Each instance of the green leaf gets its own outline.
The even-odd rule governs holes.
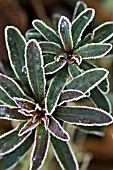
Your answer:
[[[25,87],[29,88],[29,85],[28,80],[24,71],[23,72],[23,68],[25,65],[25,60],[24,56],[26,43],[25,39],[22,35],[18,29],[12,26],[7,26],[5,30],[6,47],[7,47],[9,59],[10,61],[10,63],[14,72],[16,76],[21,82]]]
[[[13,97],[22,97],[26,98],[25,93],[23,91],[15,81],[11,78],[5,75],[1,74],[0,75],[0,88],[13,99]]]
[[[46,99],[45,107],[48,114],[52,114],[54,111],[57,105],[57,103],[59,99],[61,93],[65,86],[66,81],[68,76],[67,67],[65,67],[62,69],[56,74],[51,82],[51,83],[47,92]]]
[[[78,44],[77,48],[82,46],[86,44],[95,43],[103,43],[110,39],[112,36],[113,38],[113,22],[107,22],[103,24],[102,24],[93,30],[93,32],[89,34]]]
[[[45,65],[44,69],[45,67],[45,74],[48,74],[46,75],[51,74],[52,74],[56,72],[57,72],[66,65],[67,61],[65,60],[60,60],[59,62],[55,61],[52,62],[47,64],[48,65]]]
[[[31,157],[31,161],[30,168],[31,170],[40,169],[42,166],[44,162],[48,151],[50,139],[49,135],[47,130],[45,130],[43,122],[42,124],[38,125],[35,136],[35,138],[33,150]]]
[[[109,90],[109,83],[108,79],[106,79],[102,81],[98,86],[104,93],[107,93]],[[85,71],[89,70],[93,68],[98,68],[96,66],[92,64],[85,61],[82,61],[82,62],[79,67]]]
[[[14,129],[0,136],[0,155],[4,155],[9,153],[11,152],[21,145],[26,139],[30,134],[30,133],[28,134],[27,132],[27,134],[20,137],[21,136],[18,136],[19,131],[23,125],[24,124],[21,124]]]
[[[59,47],[61,46],[53,42],[40,42],[39,44],[41,48],[43,53],[45,53],[56,54],[61,53],[62,49],[63,48]]]
[[[78,164],[75,156],[72,150],[71,149],[71,148],[68,142],[64,141],[62,141],[58,139],[51,135],[51,140],[53,148],[56,158],[60,165],[61,169],[72,170],[76,170],[80,169],[78,168]]]
[[[86,97],[84,93],[78,90],[65,90],[63,91],[62,91],[59,101],[59,105],[61,105],[66,102],[76,101],[84,97]]]
[[[44,65],[45,65],[54,61],[55,61],[54,58],[55,56],[52,54],[45,54],[44,56],[43,54]]]
[[[16,121],[22,120],[26,120],[30,118],[29,116],[26,116],[18,112],[19,108],[15,107],[10,107],[3,105],[1,105],[0,108],[0,117],[1,119],[12,120],[18,120]]]
[[[68,71],[70,75],[72,78],[76,78],[77,76],[81,74],[81,72],[77,65],[75,64],[68,64]],[[81,64],[80,63],[80,65],[81,65]]]
[[[86,126],[101,126],[111,124],[113,120],[112,116],[105,111],[103,110],[91,107],[83,106],[69,106],[71,107],[67,106],[67,107],[60,106],[59,108],[58,106],[54,113],[54,117],[63,121],[65,121],[69,123],[74,124]]]
[[[97,107],[102,109],[109,113],[111,113],[111,105],[107,97],[96,87],[91,91],[90,97],[91,99]]]
[[[65,50],[68,51],[72,50],[73,48],[73,44],[71,32],[71,24],[68,18],[63,16],[62,16],[59,22],[58,27],[59,37],[60,35],[61,40]]]
[[[60,38],[59,37],[55,31],[51,28],[46,25],[43,21],[36,19],[38,20],[34,20],[32,23],[35,29],[39,31],[39,32],[46,40],[60,44],[61,44]]]
[[[41,104],[42,100],[44,99],[45,93],[45,83],[46,85],[45,78],[43,64],[43,59],[41,49],[39,45],[36,41],[37,40],[30,40],[27,45],[26,50],[26,56],[25,54],[26,62],[27,75],[28,77],[30,86],[39,104]]]
[[[94,59],[103,57],[111,50],[112,46],[111,44],[103,44],[93,43],[95,44],[91,43],[93,44],[88,44],[81,47],[76,50],[77,55],[82,57],[82,59]]]
[[[0,102],[3,104],[12,106],[16,106],[15,102],[5,93],[6,92],[1,89],[0,90]]]
[[[0,158],[0,168],[1,170],[5,170],[10,168],[10,169],[14,167],[26,154],[32,145],[32,144],[34,140],[34,133],[32,133],[24,142],[24,143],[15,150],[8,154],[7,154]]]
[[[72,22],[72,30],[73,44],[74,49],[75,47],[81,39],[81,37],[85,29],[89,24],[92,20],[94,16],[95,12],[94,13],[94,9],[88,8],[86,9],[78,15],[76,19]]]
[[[59,139],[63,140],[64,141],[69,141],[70,138],[69,135],[63,128],[60,124],[54,117],[50,116],[49,119],[48,131],[54,136]]]
[[[96,68],[94,69],[93,69],[86,71],[75,78],[66,85],[66,89],[69,90],[79,90],[85,93],[89,92],[91,90],[95,87],[99,85],[98,84],[104,80],[108,75],[108,71],[106,69],[100,68]]]
[[[57,13],[55,13],[54,15],[53,13],[52,19],[53,25],[56,30],[58,30],[58,24],[61,17],[61,15]]]
[[[88,7],[87,6],[85,3],[86,2],[78,1],[76,4],[73,15],[72,20],[76,19],[77,16]]]
[[[39,33],[34,29],[29,29],[26,33],[25,35],[27,40],[36,39],[38,41],[42,41],[43,39],[42,35]]]

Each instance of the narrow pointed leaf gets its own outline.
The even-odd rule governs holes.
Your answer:
[[[37,32],[37,30],[33,28],[31,29],[29,29],[26,33],[25,35],[27,40],[36,39],[38,42],[39,40],[42,41],[43,39],[43,38],[41,34]]]
[[[104,69],[100,68],[95,68],[97,69],[93,69],[86,71],[75,78],[66,85],[66,89],[68,90],[72,89],[75,90],[79,90],[85,93],[90,91],[91,90],[95,87],[101,82],[108,76],[108,71]]]
[[[73,15],[72,20],[76,19],[77,16],[88,7],[87,6],[85,3],[86,2],[78,1],[76,4]]]
[[[73,46],[73,44],[71,32],[71,24],[68,18],[67,18],[63,16],[62,16],[59,22],[58,27],[58,31],[63,45],[65,50],[68,51],[72,50]]]
[[[66,102],[76,101],[84,97],[86,97],[84,93],[82,91],[76,90],[66,90],[62,91],[59,101],[59,105],[61,105]]]
[[[57,34],[52,28],[48,27],[45,23],[40,20],[34,20],[33,23],[34,28],[39,31],[40,34],[47,40],[53,42],[57,42],[55,43],[61,44],[60,38],[59,38]]]
[[[69,141],[70,138],[68,134],[63,128],[60,124],[54,117],[50,116],[49,119],[49,124],[48,129],[51,134],[52,132],[52,135],[59,139],[63,140],[64,141]]]
[[[62,48],[60,47],[61,46],[53,42],[40,42],[39,44],[41,48],[43,53],[57,54],[61,52],[62,50]]]
[[[43,59],[41,49],[39,46],[39,44],[35,41],[37,40],[30,40],[27,45],[26,52],[26,62],[27,74],[29,81],[30,86],[38,102],[41,103],[44,98],[45,94],[45,80],[43,64]]]
[[[103,110],[91,107],[83,106],[72,106],[68,107],[70,106],[64,107],[63,106],[61,107],[62,106],[58,107],[54,113],[54,116],[57,118],[72,124],[74,124],[86,126],[100,126],[107,125],[111,123],[112,123],[113,119],[112,116],[105,111]]]
[[[8,77],[8,76],[1,74],[0,75],[0,88],[2,88],[2,90],[6,92],[11,98],[16,97],[22,97],[26,98],[25,93],[23,91],[19,86],[13,79]]]
[[[78,47],[80,47],[86,44],[95,43],[103,43],[110,39],[112,36],[113,38],[113,22],[105,22],[107,23],[102,24],[93,30],[93,32],[87,35],[78,45]]]
[[[4,92],[1,88],[0,91],[0,102],[3,102],[1,103],[5,105],[16,106],[15,102],[5,93],[7,92]]]
[[[29,150],[32,145],[32,144],[34,140],[34,133],[33,133],[28,137],[27,138],[23,143],[23,144],[18,147],[17,149],[10,153],[5,155],[4,156],[0,158],[0,166],[1,170],[5,170],[10,168],[10,169],[14,167],[26,154]]]
[[[23,84],[28,87],[29,87],[28,79],[27,78],[25,72],[22,71],[22,70],[25,65],[25,60],[24,56],[26,43],[25,39],[22,35],[18,29],[12,26],[8,26],[7,28],[6,26],[5,33],[6,45],[8,52],[9,59],[13,70],[16,76],[21,82]]]
[[[25,109],[30,110],[34,110],[36,106],[36,104],[35,103],[31,101],[26,99],[20,98],[15,97],[14,99],[16,104],[17,104],[17,106],[22,108]]]
[[[95,13],[93,9],[88,8],[86,9],[78,15],[78,16],[72,23],[72,31],[73,43],[73,47],[75,47],[81,39],[81,37],[83,33],[83,32],[85,29],[89,24],[92,20],[94,16]]]
[[[77,55],[82,57],[84,59],[94,59],[103,57],[111,50],[112,46],[111,44],[99,44],[93,43],[95,44],[91,43],[93,44],[88,44],[81,47],[76,50]]]
[[[72,78],[76,78],[77,76],[81,74],[81,72],[77,65],[75,64],[68,64],[68,71],[70,75]]]
[[[16,127],[16,128],[12,130],[7,133],[6,133],[1,136],[0,137],[0,155],[4,155],[9,153],[11,152],[21,145],[30,134],[31,133],[27,133],[27,134],[20,137],[21,136],[18,136],[19,131],[23,125],[24,124],[20,124],[20,125]]]
[[[18,120],[16,121],[22,120],[26,120],[30,118],[31,117],[26,117],[26,116],[18,112],[19,108],[15,107],[10,107],[3,105],[1,105],[0,108],[0,118],[10,120]]]
[[[54,57],[56,57],[52,54],[45,54],[44,56],[43,54],[44,64],[45,65],[54,61]]]
[[[98,85],[101,90],[105,93],[107,93],[109,90],[109,82],[107,78],[104,80]],[[98,68],[96,66],[92,64],[85,61],[82,61],[81,65],[80,63],[80,68],[84,70],[85,71],[95,68]]]
[[[111,105],[107,97],[96,87],[91,91],[90,97],[93,102],[97,107],[102,109],[109,113],[111,113]]]
[[[65,60],[60,60],[59,62],[55,61],[52,62],[46,65],[45,65],[44,69],[45,67],[45,74],[48,74],[46,75],[51,74],[52,74],[58,71],[66,65],[67,61]]]
[[[47,92],[46,98],[46,102],[45,104],[46,110],[48,114],[52,114],[55,109],[61,93],[65,86],[66,81],[68,76],[67,68],[65,67],[57,73],[51,82],[51,83]]]
[[[78,170],[79,168],[78,169],[78,164],[75,156],[68,142],[64,141],[62,141],[58,139],[51,135],[51,140],[54,152],[57,160],[60,165],[61,169],[70,170]]]
[[[34,144],[33,151],[31,156],[31,160],[30,169],[32,170],[36,169],[40,169],[43,164],[47,154],[50,140],[49,138],[50,138],[48,133],[49,132],[45,130],[44,125],[43,123],[38,126],[36,131]]]

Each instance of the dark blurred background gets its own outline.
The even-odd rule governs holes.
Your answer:
[[[25,33],[28,29],[32,28],[32,20],[38,18],[42,20],[47,24],[53,28],[52,21],[52,17],[54,13],[59,13],[68,17],[71,19],[75,5],[77,1],[75,0],[0,0],[0,60],[6,64],[6,67],[9,67],[9,63],[6,50],[4,36],[4,29],[7,25],[11,25],[15,26],[19,28],[23,35],[25,35]],[[113,125],[109,125],[105,130],[105,137],[98,137],[94,135],[87,135],[71,127],[67,127],[67,131],[68,131],[71,137],[71,145],[73,149],[77,156],[80,166],[80,170],[113,170]],[[90,26],[85,33],[90,32],[94,28],[104,22],[109,21],[113,21],[113,0],[85,0],[88,7],[93,7],[96,11],[96,15],[94,20]],[[53,155],[53,153],[50,146],[50,148],[47,159],[45,164],[42,168],[42,170],[60,170],[60,169]],[[0,120],[0,134],[12,129],[12,128],[16,126],[16,123],[3,120]],[[113,59],[109,59],[105,60],[100,60],[101,66],[107,68],[110,72],[112,78],[113,76]],[[16,167],[15,166],[14,170],[27,170],[29,165],[28,166],[29,158],[29,153],[24,160]],[[0,68],[1,72],[5,72],[5,70],[0,63]],[[113,92],[110,96],[111,103],[113,103]],[[113,89],[112,85],[113,83],[111,77],[111,88]]]

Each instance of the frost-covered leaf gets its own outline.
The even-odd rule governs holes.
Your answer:
[[[19,86],[13,79],[5,75],[1,74],[0,75],[0,88],[2,88],[2,90],[6,92],[11,98],[16,97],[22,97],[26,98],[25,94],[21,88]]]
[[[21,145],[30,134],[31,133],[27,133],[27,134],[20,137],[21,136],[18,136],[19,131],[23,125],[23,123],[21,124],[14,129],[0,136],[0,156],[3,155],[7,154],[11,152]]]
[[[75,78],[66,85],[66,89],[69,90],[73,89],[74,90],[79,90],[85,93],[90,91],[91,90],[95,87],[101,82],[108,76],[108,71],[106,69],[100,68],[96,68],[94,69],[93,69],[86,71]]]
[[[81,74],[81,72],[77,65],[75,64],[68,64],[68,71],[71,77],[74,78]],[[81,65],[81,64],[80,63],[80,65]]]
[[[29,29],[26,33],[25,35],[27,40],[36,39],[38,42],[40,39],[40,42],[43,38],[41,34],[37,32],[37,30],[33,28],[31,29]]]
[[[45,68],[45,74],[48,74],[46,75],[51,74],[52,74],[59,71],[62,67],[64,67],[67,62],[66,60],[59,60],[61,61],[56,62],[58,61],[54,61],[50,63],[46,64],[44,68]]]
[[[52,42],[47,42],[43,41],[45,42],[40,42],[39,44],[41,48],[43,53],[57,54],[61,52],[62,50],[62,48],[60,47],[61,46],[56,43]]]
[[[26,50],[26,56],[25,54],[26,62],[27,75],[28,77],[30,86],[39,104],[40,103],[41,103],[44,98],[45,94],[45,78],[43,64],[43,59],[41,49],[39,45],[36,41],[37,40],[30,40],[27,45]]]
[[[26,85],[28,89],[29,85],[28,80],[26,76],[27,75],[23,72],[23,68],[25,65],[25,60],[24,56],[26,43],[25,39],[22,35],[18,29],[12,26],[7,26],[5,30],[5,35],[6,45],[8,52],[9,59],[13,70],[16,76],[26,88]]]
[[[62,140],[65,141],[69,141],[69,139],[70,139],[68,134],[63,128],[60,124],[54,117],[50,116],[49,118],[49,122],[48,129],[51,134],[57,138]]]
[[[60,44],[61,44],[60,38],[59,37],[55,31],[51,28],[46,25],[43,21],[36,19],[38,20],[34,20],[33,23],[34,28],[39,31],[39,32],[46,40]]]
[[[105,23],[104,23],[100,25],[92,31],[93,32],[89,34],[77,45],[80,47],[86,44],[95,43],[103,43],[110,39],[112,36],[113,38],[113,22],[107,22]]]
[[[76,50],[77,55],[82,57],[82,59],[94,59],[103,57],[111,50],[112,46],[111,44],[107,44],[103,43],[105,44],[91,43],[93,44],[87,44],[81,47]]]
[[[45,54],[44,56],[43,54],[44,64],[45,65],[54,61],[54,59],[55,55],[51,54]]]
[[[71,32],[71,23],[67,17],[62,16],[59,22],[58,27],[58,31],[63,45],[65,50],[68,51],[72,50],[73,46],[73,44]]]
[[[17,149],[16,149],[10,153],[7,154],[0,158],[0,168],[1,170],[5,170],[10,168],[10,169],[14,167],[26,154],[29,150],[32,145],[32,144],[34,140],[34,132],[28,137],[27,138]]]
[[[58,139],[51,135],[51,140],[54,152],[57,160],[60,165],[60,166],[62,170],[78,170],[79,168],[78,169],[78,164],[75,156],[68,142],[64,141],[62,141]]]
[[[36,131],[34,144],[32,153],[31,158],[30,168],[31,170],[40,169],[43,164],[47,154],[50,140],[50,138],[47,130],[45,130],[44,125],[43,123],[38,126]]]
[[[67,67],[65,67],[62,69],[56,74],[51,82],[51,83],[47,92],[46,99],[45,107],[48,114],[52,114],[55,109],[61,93],[65,86],[66,81],[68,76]]]
[[[95,12],[94,13],[94,9],[88,8],[86,9],[78,15],[76,19],[72,22],[72,33],[73,43],[73,47],[75,47],[81,39],[81,37],[85,29],[89,24],[92,20],[94,16]]]
[[[91,91],[90,97],[91,99],[97,107],[102,109],[109,113],[111,113],[111,105],[107,97],[96,87]]]
[[[54,113],[54,116],[57,118],[72,124],[74,124],[88,126],[100,126],[107,125],[111,123],[112,123],[113,119],[112,116],[105,111],[103,110],[91,107],[83,106],[72,106],[68,107],[70,106],[64,107],[66,106],[60,106],[59,108],[58,106]]]
[[[5,105],[16,106],[15,102],[6,94],[6,92],[1,89],[0,90],[0,102]]]
[[[0,105],[0,118],[10,120],[18,120],[16,121],[22,120],[26,120],[30,118],[29,116],[27,117],[24,115],[18,112],[19,108],[15,107],[11,107],[3,105]]]
[[[66,90],[62,91],[59,101],[59,105],[61,105],[66,102],[76,101],[84,97],[86,97],[84,93],[82,91],[76,90]]]
[[[76,19],[77,16],[88,7],[87,6],[85,3],[86,2],[80,1],[78,1],[76,4],[73,15],[72,20]]]

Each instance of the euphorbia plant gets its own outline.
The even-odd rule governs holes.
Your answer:
[[[44,24],[42,21],[36,20],[33,23],[38,30],[45,38],[51,42],[38,42],[33,39],[27,42],[18,29],[12,26],[8,26],[5,30],[6,43],[11,66],[15,74],[15,78],[11,78],[0,73],[0,100],[2,104],[0,106],[0,118],[10,120],[19,121],[19,125],[13,130],[5,134],[0,137],[0,169],[3,170],[13,167],[25,154],[33,144],[32,152],[31,154],[30,169],[34,170],[42,168],[49,146],[50,141],[51,141],[55,155],[62,169],[72,170],[79,169],[76,159],[69,145],[69,134],[64,130],[63,125],[65,122],[80,126],[104,126],[112,123],[112,117],[110,114],[109,103],[102,91],[98,89],[100,88],[105,92],[109,90],[103,85],[107,85],[108,70],[97,67],[86,62],[82,62],[83,59],[93,59],[103,57],[110,51],[112,47],[109,43],[102,43],[106,40],[110,39],[113,35],[109,33],[104,29],[104,35],[99,29],[103,29],[103,27],[109,27],[113,29],[113,23],[107,23],[98,28],[98,31],[94,31],[96,35],[96,39],[95,41],[94,34],[92,40],[97,42],[87,44],[86,38],[80,43],[80,39],[84,30],[94,16],[94,9],[86,9],[73,20],[72,27],[69,20],[65,17],[61,17],[58,26],[58,33],[53,30]],[[72,101],[77,101],[80,99],[90,95],[92,89],[99,90],[103,100],[107,106],[105,110],[101,107],[101,109],[99,108],[83,106],[66,106],[66,103]],[[86,7],[83,3],[79,3],[73,15],[76,16],[77,11],[80,11],[79,6]],[[55,73],[50,80],[47,75]],[[99,35],[103,35],[100,41]],[[82,44],[86,41],[86,45]],[[80,69],[84,66],[83,70]]]

